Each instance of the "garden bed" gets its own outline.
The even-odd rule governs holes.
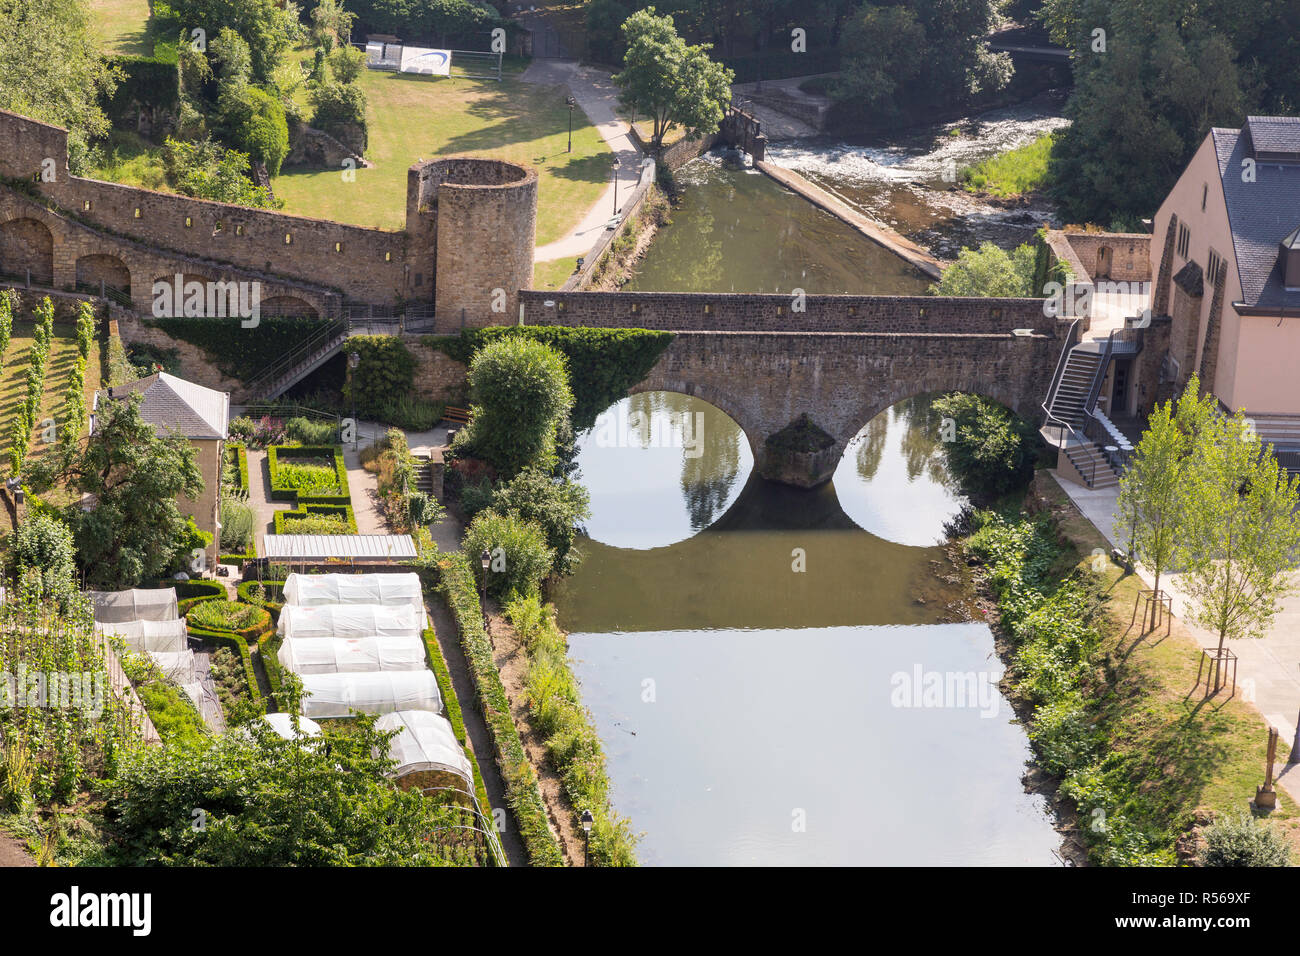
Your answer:
[[[358,528],[352,507],[347,505],[316,504],[307,503],[293,509],[276,511],[274,515],[274,528],[276,534],[358,534]]]
[[[351,505],[346,470],[341,446],[302,446],[272,445],[267,450],[267,459],[271,482],[271,500],[292,502],[297,506],[308,504]]]

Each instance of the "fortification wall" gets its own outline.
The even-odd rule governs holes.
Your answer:
[[[1089,277],[1094,281],[1105,279],[1116,281],[1147,281],[1151,279],[1150,251],[1151,236],[1147,234],[1091,233],[1068,231],[1062,234]],[[1111,259],[1108,273],[1102,276],[1098,271],[1100,253],[1103,248],[1109,248]]]
[[[525,324],[638,328],[679,331],[778,332],[857,332],[1002,334],[1025,327],[1055,337],[1059,320],[1045,315],[1043,299],[993,298],[955,298],[924,296],[806,296],[802,312],[793,311],[793,299],[789,295],[682,293],[589,292],[544,292],[528,290],[520,293]]]

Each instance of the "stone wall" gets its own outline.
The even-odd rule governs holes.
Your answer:
[[[1093,280],[1108,279],[1116,281],[1149,281],[1151,277],[1150,246],[1152,237],[1148,234],[1095,233],[1067,231],[1064,236],[1086,271],[1087,277]],[[1111,260],[1108,275],[1098,274],[1099,255],[1103,248],[1110,249]]]
[[[1023,327],[1055,336],[1058,320],[1044,314],[1043,299],[985,298],[954,298],[927,296],[805,296],[803,311],[794,311],[794,300],[788,295],[687,293],[565,292],[521,291],[525,324],[638,328],[678,331],[712,331],[954,333],[1004,334]]]
[[[764,441],[804,414],[835,439],[834,451],[823,456],[829,467],[798,484],[813,485],[829,479],[846,445],[868,421],[897,402],[917,394],[958,390],[985,395],[1002,403],[1031,420],[1037,420],[1062,342],[1049,335],[833,333],[823,334],[728,332],[679,332],[646,378],[631,391],[668,390],[697,396],[724,411],[746,432],[760,475],[789,477],[789,462],[770,452]]]
[[[134,314],[121,313],[117,320],[117,329],[124,345],[144,344],[166,350],[175,349],[178,353],[180,364],[179,377],[213,389],[230,393],[232,403],[241,404],[253,399],[242,382],[221,373],[206,351],[186,341],[172,337],[160,329],[143,324]]]
[[[439,349],[435,349],[424,343],[421,336],[403,334],[401,338],[416,362],[413,389],[422,398],[454,404],[463,401],[466,386],[467,366],[451,358]]]

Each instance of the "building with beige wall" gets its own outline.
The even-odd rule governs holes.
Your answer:
[[[179,435],[187,439],[196,450],[196,461],[203,478],[204,488],[197,501],[180,495],[176,503],[182,514],[192,516],[200,529],[213,535],[213,540],[207,549],[205,568],[216,569],[220,543],[220,485],[224,444],[228,436],[229,410],[229,393],[204,387],[164,372],[159,372],[127,384],[96,393],[94,407],[98,410],[101,400],[120,399],[133,394],[141,394],[140,415],[160,435]],[[96,422],[92,415],[91,428],[92,433]]]
[[[1180,389],[1194,372],[1229,412],[1243,408],[1263,437],[1282,449],[1300,448],[1300,117],[1251,117],[1241,129],[1212,128],[1154,217],[1151,251],[1153,315],[1170,318],[1169,349],[1161,361],[1161,377]]]

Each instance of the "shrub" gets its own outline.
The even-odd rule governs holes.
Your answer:
[[[210,630],[221,630],[240,631],[254,626],[267,617],[266,612],[249,604],[226,600],[209,600],[196,605],[186,615],[187,623],[199,628]]]
[[[979,500],[990,500],[1023,488],[1032,477],[1038,442],[1037,434],[1031,426],[997,403],[979,396],[966,393],[951,393],[933,401],[932,408],[936,414],[952,421],[953,433],[950,439],[942,442],[946,460],[949,467],[968,495]]]
[[[9,546],[16,568],[38,574],[43,600],[58,602],[71,593],[76,576],[75,569],[75,548],[72,531],[67,525],[53,516],[36,513],[19,524],[17,531],[9,536]]]
[[[299,416],[286,421],[284,427],[286,437],[290,440],[312,446],[329,445],[339,440],[339,427],[337,422],[331,421],[318,421]]]
[[[539,342],[513,337],[491,341],[473,357],[468,376],[473,411],[470,425],[457,434],[456,444],[489,461],[506,478],[514,475],[530,464],[549,471],[555,463],[556,430],[561,420],[566,419],[573,404],[565,359],[559,352]]]
[[[1286,838],[1273,826],[1256,819],[1242,810],[1239,814],[1221,816],[1202,832],[1207,843],[1198,855],[1198,863],[1208,867],[1281,867],[1290,865],[1291,853]]]
[[[526,468],[511,480],[498,486],[490,499],[492,510],[500,514],[514,515],[541,528],[553,555],[550,571],[559,574],[569,574],[581,556],[572,548],[578,525],[590,515],[588,493],[582,485],[566,480],[556,481],[535,468]],[[460,499],[464,503],[464,489]]]
[[[394,397],[410,393],[414,382],[415,360],[399,337],[362,335],[349,338],[346,350],[359,356],[358,366],[350,371],[343,390],[345,400],[355,402],[359,417],[379,418],[379,412],[394,401]]]
[[[226,498],[221,501],[220,508],[221,536],[220,545],[222,550],[234,553],[246,553],[253,544],[256,515],[254,508],[245,502],[237,499]]]
[[[300,504],[308,502],[348,504],[350,499],[342,449],[338,446],[273,446],[268,447],[267,454],[273,500],[292,500]],[[332,460],[333,465],[326,464]]]
[[[976,249],[962,249],[955,263],[945,269],[939,283],[930,288],[934,294],[945,296],[1007,297],[1025,297],[1035,295],[1034,280],[1036,261],[1036,250],[1028,244],[1022,245],[1009,253],[987,240]]]
[[[477,515],[465,535],[463,550],[471,556],[479,556],[485,549],[491,556],[491,565],[487,575],[487,592],[498,599],[513,595],[528,595],[537,593],[553,562],[553,552],[546,546],[545,535],[540,527],[515,515],[500,515],[490,510]],[[482,571],[476,559],[473,565]]]

